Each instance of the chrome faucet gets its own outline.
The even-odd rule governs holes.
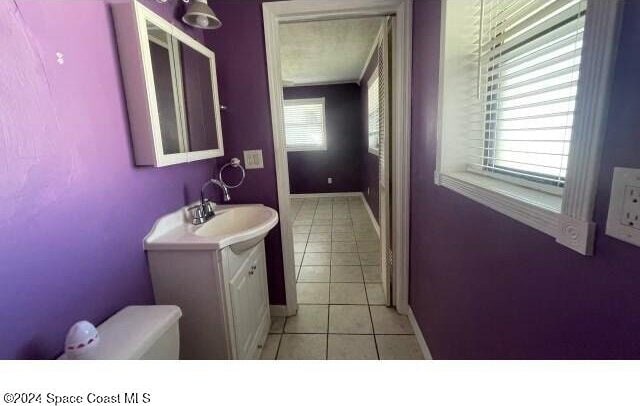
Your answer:
[[[206,199],[204,194],[207,187],[211,185],[216,185],[222,189],[224,202],[230,201],[229,189],[240,186],[244,180],[245,175],[245,171],[241,164],[239,159],[233,158],[230,162],[224,165],[220,170],[218,175],[218,179],[212,178],[206,181],[201,188],[200,203],[189,208],[192,219],[192,224],[197,225],[203,224],[205,223],[215,216],[215,212],[216,204],[210,200]],[[223,181],[222,174],[223,170],[229,166],[242,169],[242,178],[238,184],[230,186]]]
[[[224,201],[229,201],[230,197],[226,185],[222,182],[216,179],[210,179],[205,182],[201,188],[201,193],[200,204],[193,206],[189,208],[192,218],[192,224],[199,225],[208,221],[215,216],[216,203],[205,198],[205,191],[208,186],[213,185],[217,185],[222,189]]]

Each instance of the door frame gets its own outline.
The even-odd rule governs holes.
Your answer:
[[[286,315],[294,315],[297,311],[297,300],[293,236],[290,218],[290,199],[288,165],[284,134],[283,96],[279,47],[279,24],[285,22],[299,22],[338,18],[370,17],[388,15],[395,15],[397,29],[392,49],[394,65],[392,79],[394,96],[392,110],[395,119],[393,123],[393,153],[392,166],[393,201],[391,226],[395,231],[392,242],[393,262],[393,302],[399,313],[408,314],[409,250],[410,168],[412,32],[412,12],[413,0],[290,0],[263,3],[263,18],[275,158],[280,217],[285,220],[280,222],[286,298]]]

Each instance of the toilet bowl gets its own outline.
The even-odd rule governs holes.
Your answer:
[[[182,314],[180,307],[168,305],[155,305],[151,306],[129,306],[124,308],[97,327],[100,339],[99,344],[91,353],[89,359],[102,360],[177,360],[179,356],[179,329],[178,322]],[[68,358],[63,354],[59,359],[63,360]]]

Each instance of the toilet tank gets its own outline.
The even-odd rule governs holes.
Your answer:
[[[182,313],[179,307],[170,305],[154,305],[150,306],[129,306],[124,308],[97,327],[100,339],[99,344],[90,358],[100,360],[177,360],[179,356],[179,330],[178,323]],[[64,355],[59,359],[65,359]]]

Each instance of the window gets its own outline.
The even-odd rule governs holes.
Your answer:
[[[577,0],[444,0],[443,5],[443,27],[441,41],[441,57],[438,144],[436,182],[555,237],[560,242],[582,253],[589,253],[593,235],[593,190],[604,118],[619,15],[617,2]]]
[[[379,86],[379,77],[376,69],[376,71],[369,79],[367,83],[368,125],[368,148],[370,153],[377,155],[379,155],[380,127],[380,109]]]
[[[482,143],[469,141],[470,169],[498,175],[503,179],[560,195],[564,186],[573,125],[573,117],[580,66],[586,7],[585,1],[561,1],[533,2],[518,6],[517,2],[500,0],[484,0],[481,9],[481,27],[479,35],[479,91],[483,120]]]
[[[297,99],[284,101],[284,121],[287,151],[303,151],[326,150],[325,109],[325,102],[323,97],[318,99]]]

